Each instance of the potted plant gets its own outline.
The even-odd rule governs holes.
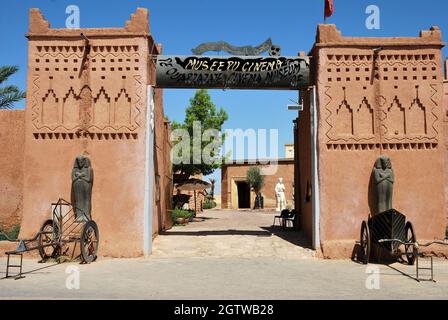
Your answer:
[[[171,213],[173,224],[174,225],[184,225],[188,223],[193,215],[190,211],[181,209],[173,209]]]

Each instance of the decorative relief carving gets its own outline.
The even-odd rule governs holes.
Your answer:
[[[358,108],[356,117],[357,119],[355,131],[359,137],[364,138],[370,139],[374,137],[375,132],[374,131],[374,111],[372,107],[365,96]]]
[[[144,100],[143,91],[146,87],[139,72],[140,61],[139,45],[110,45],[92,46],[89,54],[87,66],[92,86],[81,86],[85,78],[80,77],[80,71],[83,65],[84,46],[52,46],[41,45],[34,48],[35,52],[30,63],[33,70],[32,93],[31,99],[32,121],[35,131],[35,138],[70,138],[69,134],[75,134],[79,131],[87,131],[86,137],[105,140],[123,137],[137,137],[137,135],[127,135],[135,132],[141,125],[142,104]]]
[[[75,133],[56,132],[40,133],[33,133],[34,138],[37,140],[53,139],[68,140],[84,139],[99,140],[134,140],[138,139],[138,133],[93,133],[81,132],[79,131]]]
[[[59,100],[51,88],[44,96],[42,100],[41,115],[41,123],[48,127],[56,126],[59,122]]]
[[[127,93],[125,89],[122,89],[119,94],[115,99],[114,125],[116,126],[123,127],[128,127],[131,123],[131,99]]]
[[[386,131],[385,132],[386,137],[391,138],[403,138],[406,134],[406,125],[405,108],[401,104],[396,95],[391,104],[387,110],[385,122]]]
[[[143,111],[142,96],[143,90],[146,89],[142,81],[142,77],[139,75],[135,75],[134,78],[135,88],[135,92],[136,100],[134,106],[135,106],[134,110],[133,121],[133,126],[138,127],[142,126],[141,125],[140,121],[140,115]]]
[[[432,123],[432,127],[434,134],[434,136],[437,136],[439,132],[439,131],[437,128],[439,118],[436,112],[438,105],[436,99],[435,101],[435,96],[436,96],[438,92],[437,87],[438,89],[438,85],[434,84],[430,84],[430,87],[432,91],[432,94],[430,98],[433,105],[431,112],[433,116],[434,120]]]
[[[104,87],[101,87],[100,91],[94,99],[93,114],[93,122],[98,128],[103,128],[111,124],[111,100],[104,89]]]
[[[327,136],[330,141],[360,143],[369,141],[373,139],[375,134],[374,123],[374,110],[365,96],[363,99],[357,103],[358,107],[354,109],[350,106],[345,97],[333,112],[327,106],[327,110],[329,115],[326,119],[326,123],[331,125],[327,133]]]
[[[438,147],[438,127],[439,123],[438,108],[438,94],[440,90],[439,77],[439,69],[435,54],[381,54],[374,60],[374,55],[330,54],[326,55],[326,63],[319,76],[320,81],[323,85],[322,93],[324,110],[324,124],[328,150],[371,150],[376,149],[399,150],[432,150]]]
[[[427,135],[426,114],[426,108],[423,106],[418,97],[412,102],[412,103],[409,109],[408,117],[409,129],[409,134],[414,137],[421,137]]]
[[[353,136],[354,133],[353,128],[353,112],[351,108],[348,104],[346,100],[344,100],[341,104],[336,111],[336,122],[335,129],[339,137],[344,138]]]
[[[73,128],[77,127],[80,121],[80,113],[79,96],[76,95],[72,87],[71,87],[66,95],[63,100],[62,122],[65,127],[73,129]]]

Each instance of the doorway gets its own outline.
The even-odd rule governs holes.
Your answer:
[[[250,188],[248,183],[244,181],[239,181],[241,182],[237,182],[238,202],[238,209],[250,209]]]

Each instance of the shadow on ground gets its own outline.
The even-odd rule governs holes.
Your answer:
[[[291,228],[284,229],[280,226],[270,226],[268,227],[264,226],[260,228],[263,229],[270,233],[272,235],[274,235],[295,245],[298,246],[309,249],[312,249],[311,243],[306,237],[303,231],[297,231]]]
[[[267,231],[247,230],[237,230],[230,229],[226,230],[221,230],[199,231],[183,231],[171,230],[168,232],[159,233],[162,235],[187,236],[209,236],[232,235],[243,235],[263,237],[270,237],[271,233]]]
[[[0,272],[0,274],[2,274],[4,275],[0,280],[14,279],[17,278],[17,279],[22,278],[29,274],[40,274],[40,273],[44,274],[48,274],[51,272],[38,272],[58,265],[61,263],[51,263],[53,264],[46,265],[42,267],[27,271],[23,271],[21,275],[23,276],[19,277],[19,273],[10,273],[10,274],[7,279],[6,274],[6,272]]]

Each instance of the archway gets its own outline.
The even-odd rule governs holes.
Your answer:
[[[302,55],[295,57],[287,57],[237,56],[167,56],[159,55],[156,61],[156,86],[161,88],[230,89],[255,89],[296,90],[309,90],[309,82],[310,72],[309,57]],[[230,198],[233,209],[251,208],[250,186],[244,181],[233,181]],[[301,202],[295,199],[300,198],[301,190],[300,185],[293,182],[292,186],[297,195],[294,195],[294,206],[300,211]],[[314,237],[312,244],[319,244],[318,233],[312,233]],[[318,214],[309,220],[314,221],[313,228],[317,228]],[[295,227],[300,228],[302,224],[297,220]],[[317,179],[313,181],[313,186],[317,186]],[[297,175],[290,174],[293,181]],[[306,155],[310,159],[314,155]],[[299,155],[298,151],[295,155]]]

